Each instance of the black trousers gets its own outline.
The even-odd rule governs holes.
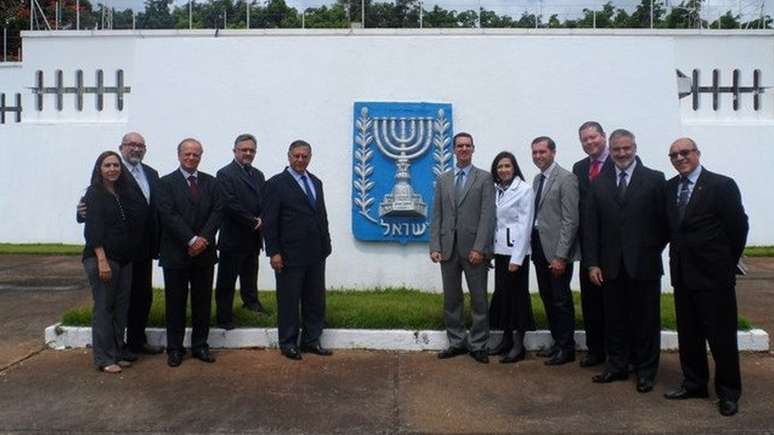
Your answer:
[[[127,323],[126,340],[127,346],[131,352],[140,352],[147,341],[145,331],[149,315],[153,300],[152,283],[152,268],[153,262],[151,258],[146,260],[140,260],[132,262],[132,274]]]
[[[640,378],[654,380],[658,369],[660,354],[660,279],[652,280],[637,280],[630,277],[622,263],[618,276],[613,279],[607,278],[603,285],[606,344],[608,355],[608,370],[615,373],[623,373],[628,371],[630,364]]]
[[[183,343],[185,332],[186,308],[189,290],[191,295],[191,321],[192,325],[191,344],[191,351],[208,350],[208,343],[209,325],[211,306],[213,274],[213,266],[191,266],[180,269],[164,268],[166,307],[167,353],[180,352],[186,352]]]
[[[299,328],[303,329],[301,340],[302,345],[309,346],[317,344],[324,327],[325,305],[325,260],[305,266],[286,267],[280,272],[275,272],[277,286],[278,322],[278,334],[279,344],[282,349],[299,345]]]
[[[737,336],[737,307],[734,287],[697,290],[691,290],[676,285],[674,295],[675,299],[680,359],[685,387],[689,389],[705,388],[709,380],[709,374],[706,344],[708,342],[715,364],[715,389],[719,398],[736,401],[741,395],[741,379],[739,363]]]
[[[558,277],[554,277],[549,268],[550,260],[545,257],[537,230],[532,232],[532,259],[535,266],[540,295],[544,306],[554,344],[558,349],[569,352],[574,352],[575,348],[574,332],[575,322],[574,307],[570,287],[570,283],[573,272],[573,263],[568,260],[565,273]]]
[[[216,311],[218,324],[233,323],[233,304],[236,279],[239,278],[241,299],[245,306],[259,305],[257,287],[258,265],[258,253],[221,252],[218,265],[218,272],[216,286]]]
[[[588,352],[602,359],[606,357],[605,339],[604,294],[602,286],[598,286],[592,283],[589,278],[588,267],[581,262],[579,273],[579,277],[581,294],[581,305]]]

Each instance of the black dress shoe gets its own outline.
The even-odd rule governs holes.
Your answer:
[[[718,409],[720,414],[724,416],[732,416],[738,413],[738,402],[736,401],[724,399],[720,399],[718,403]]]
[[[314,345],[302,346],[301,351],[303,352],[316,354],[322,356],[329,356],[333,355],[333,351],[322,347],[319,343]]]
[[[488,354],[486,350],[478,350],[476,351],[471,351],[470,354],[471,357],[478,362],[483,364],[487,364],[489,363],[489,359]]]
[[[453,347],[448,348],[443,350],[438,353],[437,356],[438,359],[447,359],[468,353],[465,349]]]
[[[127,350],[124,350],[121,354],[119,359],[122,361],[133,362],[134,362],[138,361],[139,357],[134,353]]]
[[[561,365],[575,361],[575,353],[571,351],[564,351],[560,350],[549,359],[544,361],[544,365],[549,366],[556,366]]]
[[[536,353],[536,356],[541,357],[553,357],[556,353],[560,352],[558,348],[553,346],[548,348],[543,348]]]
[[[173,352],[168,354],[168,358],[167,363],[169,367],[177,367],[181,365],[183,358],[183,354],[179,352]]]
[[[638,379],[636,388],[637,392],[642,393],[646,393],[652,391],[654,386],[654,381],[648,378],[640,377]]]
[[[505,355],[510,351],[514,344],[512,338],[513,333],[509,334],[511,338],[510,340],[505,338],[505,334],[503,338],[495,347],[488,349],[488,355],[492,356],[497,355]]]
[[[243,308],[247,309],[247,310],[255,312],[259,314],[268,314],[268,313],[260,303],[256,303],[258,304],[254,304],[246,305],[248,304],[243,304]]]
[[[223,322],[217,324],[217,327],[229,331],[227,330],[231,330],[235,329],[235,324],[232,322]]]
[[[511,349],[506,356],[502,358],[499,362],[503,364],[513,363],[524,360],[526,356],[526,349],[522,346],[520,351],[516,351],[515,347]]]
[[[581,360],[579,364],[580,366],[585,368],[588,367],[592,367],[601,364],[605,362],[605,358],[591,353],[587,353]]]
[[[145,343],[142,347],[131,351],[136,354],[154,355],[159,354],[163,352],[163,348],[160,346],[156,346]]]
[[[289,359],[294,360],[302,360],[302,356],[300,351],[295,346],[291,346],[286,348],[282,348],[281,351],[282,355],[283,355]]]
[[[592,381],[595,383],[611,383],[611,382],[627,380],[628,378],[628,373],[626,372],[618,373],[606,370],[601,373],[592,377]]]
[[[197,359],[204,362],[211,363],[213,363],[217,360],[214,356],[210,351],[205,349],[206,350],[201,350],[193,352],[192,351],[192,356]]]
[[[669,400],[682,400],[696,398],[707,398],[709,395],[706,387],[693,390],[689,390],[682,385],[674,390],[669,391],[664,394],[664,397]]]

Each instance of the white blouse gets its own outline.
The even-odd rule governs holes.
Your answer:
[[[494,244],[494,250],[496,254],[511,256],[510,263],[522,265],[525,256],[531,254],[530,241],[534,211],[534,199],[533,190],[530,185],[519,178],[515,178],[509,187],[504,189],[495,184],[496,194],[496,216],[497,220]]]

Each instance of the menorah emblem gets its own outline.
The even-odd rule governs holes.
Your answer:
[[[422,156],[428,150],[432,143],[433,117],[375,117],[372,124],[374,141],[381,152],[386,156],[396,161],[395,183],[391,192],[386,194],[379,206],[379,217],[427,217],[427,206],[420,195],[415,193],[411,184],[410,165],[412,160]],[[363,108],[363,113],[367,116],[367,108]]]

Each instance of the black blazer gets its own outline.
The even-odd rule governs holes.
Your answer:
[[[137,256],[138,240],[135,236],[138,219],[131,215],[131,211],[127,209],[128,188],[118,189],[116,196],[107,191],[90,185],[83,199],[88,209],[85,221],[84,230],[85,247],[83,253],[84,259],[96,256],[94,248],[103,247],[107,258],[122,263],[130,262]]]
[[[575,174],[578,180],[579,194],[579,226],[578,231],[582,257],[581,261],[585,266],[586,262],[585,259],[587,256],[582,239],[583,229],[587,205],[587,196],[590,189],[591,182],[588,175],[591,163],[589,157],[585,157],[574,164],[572,170],[573,174]],[[614,164],[611,157],[608,155],[600,170],[600,173],[595,180],[595,183],[606,171],[614,171]]]
[[[222,214],[219,191],[216,179],[210,175],[199,171],[197,181],[199,192],[199,201],[193,201],[188,183],[178,168],[171,173],[161,178],[158,185],[158,208],[161,225],[160,258],[159,265],[165,268],[184,268],[193,264],[205,266],[211,266],[217,262],[215,235],[220,225]],[[188,243],[196,235],[206,238],[210,244],[205,251],[193,258],[188,255]]]
[[[679,175],[673,178],[667,183],[665,196],[670,232],[670,262],[671,280],[674,287],[684,287],[690,289],[710,289],[731,286],[735,284],[735,268],[745,246],[749,228],[748,219],[741,202],[741,196],[737,185],[731,178],[711,172],[703,168],[694,187],[682,221],[678,218],[677,199],[679,184]]]
[[[122,205],[128,210],[133,220],[131,228],[133,239],[139,240],[135,253],[134,260],[146,260],[158,258],[159,253],[160,227],[157,206],[157,188],[159,180],[158,172],[148,165],[141,163],[149,185],[150,195],[150,202],[146,200],[141,188],[122,160],[122,172],[126,175],[128,187],[124,192]],[[76,221],[81,224],[87,220],[76,213]]]
[[[232,161],[230,164],[220,169],[217,174],[223,208],[223,219],[219,234],[218,247],[222,252],[243,252],[248,253],[260,251],[262,242],[260,229],[255,231],[255,218],[261,216],[262,210],[262,192],[265,182],[264,174],[260,170],[252,168],[253,177],[249,177],[245,171],[236,161]]]
[[[317,194],[315,208],[311,207],[304,192],[287,169],[267,180],[266,184],[264,208],[263,212],[264,224],[263,234],[266,245],[266,256],[281,254],[286,267],[310,265],[323,260],[331,253],[331,245],[326,207],[325,208],[322,182],[309,172],[309,175]]]
[[[139,260],[158,258],[159,253],[160,229],[157,205],[157,200],[159,176],[157,171],[151,167],[143,163],[142,167],[149,185],[150,195],[150,202],[148,203],[145,198],[140,187],[131,173],[127,172],[129,183],[129,190],[132,194],[132,199],[127,206],[133,208],[133,213],[142,224],[139,229],[140,233],[136,236],[141,240],[138,252]],[[126,167],[122,169],[128,171]]]
[[[616,279],[623,261],[630,278],[641,280],[659,279],[663,272],[661,254],[667,242],[667,225],[663,199],[665,182],[664,173],[647,168],[638,160],[628,185],[625,199],[621,203],[617,199],[617,182],[615,169],[602,173],[590,186],[587,201],[587,220],[583,234],[583,242],[587,256],[584,262],[588,267],[596,266],[601,268],[606,279]]]

